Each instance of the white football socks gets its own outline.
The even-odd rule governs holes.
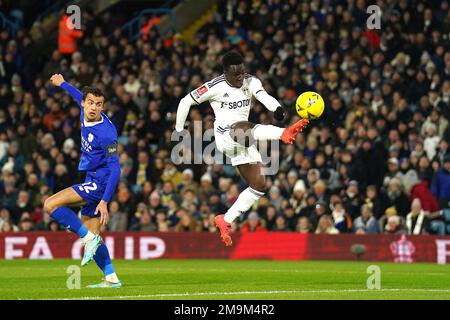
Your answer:
[[[231,223],[242,213],[244,213],[249,210],[254,203],[261,197],[265,194],[250,187],[249,187],[242,192],[241,192],[238,198],[235,202],[229,209],[226,213],[224,219],[227,223]]]
[[[116,273],[113,273],[105,277],[105,280],[111,283],[118,283],[119,281],[118,277],[117,277]]]
[[[89,241],[92,240],[95,236],[95,234],[89,231],[88,232],[83,238],[81,238],[84,245]]]
[[[285,128],[281,128],[273,125],[263,125],[257,124],[252,130],[253,137],[257,140],[279,140]]]

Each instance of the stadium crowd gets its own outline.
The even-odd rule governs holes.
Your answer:
[[[133,44],[113,21],[114,17],[107,13],[95,18],[87,12],[83,13],[83,29],[73,53],[59,52],[56,42],[45,46],[26,30],[21,30],[13,37],[4,29],[0,34],[0,231],[61,230],[42,209],[42,202],[52,194],[81,181],[77,168],[80,152],[79,107],[69,96],[51,85],[48,80],[53,73],[60,73],[75,86],[91,85],[99,87],[106,94],[108,115],[118,130],[121,179],[116,194],[109,205],[110,219],[107,231],[198,231],[215,232],[214,215],[225,212],[245,186],[231,165],[175,165],[171,160],[171,150],[177,142],[171,140],[178,102],[185,94],[221,73],[220,55],[233,48],[244,54],[249,73],[261,78],[267,91],[279,100],[289,113],[281,127],[298,120],[294,107],[296,97],[303,91],[312,90],[321,94],[326,102],[325,114],[318,120],[312,121],[304,134],[298,136],[294,145],[280,145],[280,171],[275,176],[267,176],[267,194],[232,227],[236,232],[285,231],[324,233],[450,234],[450,103],[450,8],[447,1],[400,1],[393,7],[386,1],[377,1],[383,11],[380,30],[367,30],[366,4],[363,0],[351,1],[236,1],[219,1],[219,9],[197,33],[194,46],[183,42],[177,33],[160,36],[153,27]],[[203,121],[203,129],[211,128],[214,118],[211,107],[206,103],[191,109],[191,132],[194,120]],[[256,101],[250,115],[250,122],[275,123],[272,114]]]

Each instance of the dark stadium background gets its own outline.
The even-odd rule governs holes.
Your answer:
[[[325,114],[313,122],[293,146],[281,146],[280,173],[268,179],[267,194],[254,209],[253,220],[244,215],[234,227],[236,232],[261,231],[320,233],[350,233],[427,234],[450,234],[449,194],[450,176],[443,163],[450,162],[449,139],[450,56],[449,52],[450,12],[447,1],[379,1],[383,11],[381,30],[367,30],[365,8],[372,2],[356,1],[214,1],[203,11],[184,11],[182,17],[193,21],[180,31],[170,25],[163,31],[152,28],[148,34],[133,33],[137,41],[130,39],[128,29],[120,29],[143,9],[166,7],[174,12],[179,1],[122,1],[97,13],[94,4],[102,1],[81,2],[83,35],[76,39],[77,53],[62,55],[58,53],[58,19],[67,2],[1,1],[2,23],[0,38],[0,231],[61,230],[42,210],[42,202],[50,195],[78,181],[79,128],[76,104],[48,83],[51,73],[61,73],[75,85],[98,85],[106,92],[109,115],[117,128],[123,144],[120,150],[122,179],[110,208],[111,221],[104,231],[169,231],[216,232],[212,216],[225,212],[245,185],[231,166],[181,165],[174,168],[168,159],[174,143],[170,141],[178,101],[187,93],[220,73],[220,55],[234,47],[244,55],[250,72],[262,79],[267,91],[279,99],[289,114],[280,127],[298,120],[294,108],[295,98],[305,90],[318,91],[326,101]],[[416,232],[407,224],[412,202],[417,196],[426,215],[422,227]],[[212,124],[212,110],[207,104],[192,108],[191,119],[202,120],[206,128]],[[254,122],[275,123],[271,114],[257,102],[249,118]],[[135,82],[124,88],[129,73],[135,75],[144,90],[133,98]],[[182,33],[198,19],[203,22],[191,38]],[[372,212],[370,223],[360,217],[363,208]],[[156,16],[149,14],[142,17],[145,23]],[[205,12],[214,13],[209,21]],[[428,127],[436,132],[426,135]],[[317,229],[320,219],[324,228]],[[141,67],[145,59],[150,65]]]

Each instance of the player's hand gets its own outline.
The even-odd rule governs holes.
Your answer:
[[[50,80],[54,86],[59,86],[65,81],[62,75],[60,74],[55,74],[51,76]]]
[[[183,132],[185,129],[184,130],[184,126],[185,125],[181,126],[176,125],[175,127],[175,131],[179,133]]]
[[[277,121],[281,121],[284,120],[285,116],[285,112],[284,107],[283,109],[280,105],[274,112],[274,117]]]
[[[109,215],[107,206],[107,202],[103,200],[101,200],[99,204],[97,206],[95,210],[94,214],[97,215],[100,213],[100,225],[102,225],[103,226],[107,224],[109,219]]]

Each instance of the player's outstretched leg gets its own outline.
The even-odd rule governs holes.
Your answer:
[[[80,206],[86,203],[83,198],[74,191],[73,188],[69,187],[59,192],[47,199],[44,203],[44,210],[53,218],[66,228],[75,233],[81,238],[85,247],[85,256],[87,251],[93,256],[98,247],[98,237],[87,229],[82,223],[73,210],[66,206]]]
[[[282,128],[272,125],[266,125],[256,124],[246,121],[240,121],[235,123],[231,126],[230,135],[235,141],[247,147],[254,142],[252,140],[281,140],[287,144],[291,144],[295,141],[295,136],[302,131],[304,127],[306,127],[309,122],[307,119],[303,119],[286,128]]]
[[[226,246],[232,246],[232,241],[230,233],[230,225],[240,214],[247,212],[257,200],[264,195],[265,183],[265,178],[261,173],[261,163],[249,163],[236,166],[239,172],[242,177],[250,186],[240,193],[239,197],[226,213],[216,216],[215,221],[216,225],[220,232],[221,237]]]
[[[280,137],[280,138],[284,143],[288,144],[292,144],[295,140],[296,135],[301,132],[308,125],[309,121],[308,119],[301,119],[301,120],[288,127],[284,129]]]
[[[104,277],[103,281],[98,284],[92,285],[87,286],[87,288],[120,288],[122,285],[117,276],[114,269],[107,246],[102,242],[98,248],[93,258],[99,268],[102,270]],[[85,216],[82,216],[82,220],[85,227],[89,229],[92,233],[96,234],[100,233],[100,218],[93,218]]]

